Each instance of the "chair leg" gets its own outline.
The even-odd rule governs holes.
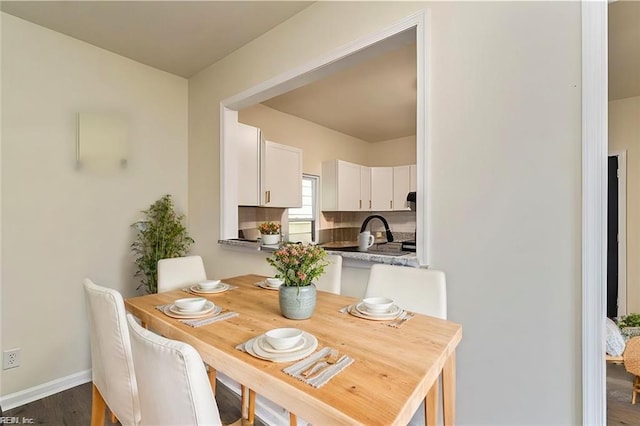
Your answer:
[[[114,413],[112,412],[110,412],[110,420],[112,424],[114,424],[118,422],[118,420]]]
[[[248,388],[244,385],[241,385],[241,406],[242,418],[246,420],[246,424],[252,425],[255,421],[255,399],[256,395],[254,391]]]
[[[640,393],[640,376],[635,376],[633,385],[632,396],[632,404],[636,404],[636,402],[637,394]]]
[[[247,420],[249,424],[253,425],[255,421],[255,400],[256,396],[255,391],[251,390],[253,389],[248,389],[249,396],[248,413]]]
[[[91,422],[91,426],[104,426],[105,420],[106,408],[106,403],[100,393],[95,384],[92,384],[92,407]]]
[[[211,388],[213,392],[213,393],[215,397],[216,391],[216,370],[211,367],[212,366],[207,366],[208,368],[208,376]]]
[[[290,418],[290,426],[297,426],[297,418],[295,414],[290,412],[289,414]]]

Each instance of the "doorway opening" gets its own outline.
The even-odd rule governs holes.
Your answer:
[[[610,154],[608,160],[607,210],[607,317],[612,319],[627,315],[626,266],[626,152]]]

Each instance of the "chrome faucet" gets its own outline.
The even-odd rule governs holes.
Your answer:
[[[372,215],[370,216],[369,216],[364,220],[360,230],[360,232],[364,232],[366,229],[366,227],[371,220],[375,218],[379,219],[384,224],[387,240],[387,242],[392,242],[393,240],[393,235],[389,227],[388,223],[384,217],[380,215]]]

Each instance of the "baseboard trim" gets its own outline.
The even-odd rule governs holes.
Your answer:
[[[57,379],[20,391],[0,397],[0,405],[3,411],[9,410],[60,392],[91,381],[92,379],[91,369],[88,369]]]

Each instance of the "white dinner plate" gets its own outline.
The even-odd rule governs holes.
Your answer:
[[[252,339],[245,344],[245,350],[251,355],[257,358],[274,362],[281,363],[296,361],[301,359],[309,355],[317,348],[318,344],[317,338],[309,333],[303,332],[304,344],[302,348],[296,351],[282,354],[270,353],[263,350],[258,344],[258,338]]]
[[[261,349],[269,353],[280,354],[284,354],[294,352],[299,350],[303,348],[306,342],[304,338],[301,338],[299,342],[291,348],[285,349],[277,349],[270,345],[267,340],[265,335],[261,335],[256,338],[257,343],[260,348]]]
[[[204,290],[206,289],[201,289],[197,284],[190,287],[189,290],[195,293],[205,294],[209,294],[220,293],[228,290],[230,287],[229,285],[224,283],[220,283],[220,284],[212,289]]]
[[[392,314],[385,314],[381,316],[364,313],[360,311],[356,308],[357,304],[349,306],[348,312],[352,315],[361,318],[378,321],[385,321],[392,320],[398,317],[403,311],[403,310],[398,307],[398,311]]]
[[[384,311],[370,311],[362,301],[354,306],[356,310],[365,315],[373,317],[388,318],[392,318],[398,315],[401,310],[398,306],[394,304],[388,309]]]
[[[175,318],[185,319],[198,318],[209,315],[217,315],[221,311],[221,307],[215,306],[213,302],[209,301],[206,301],[205,305],[200,311],[192,312],[185,312],[180,310],[173,304],[166,306],[163,310],[164,313],[169,316]]]
[[[279,290],[279,287],[281,286],[275,287],[269,286],[266,281],[260,281],[262,282],[258,282],[257,285],[262,288],[270,290]],[[281,285],[283,285],[282,283]]]

